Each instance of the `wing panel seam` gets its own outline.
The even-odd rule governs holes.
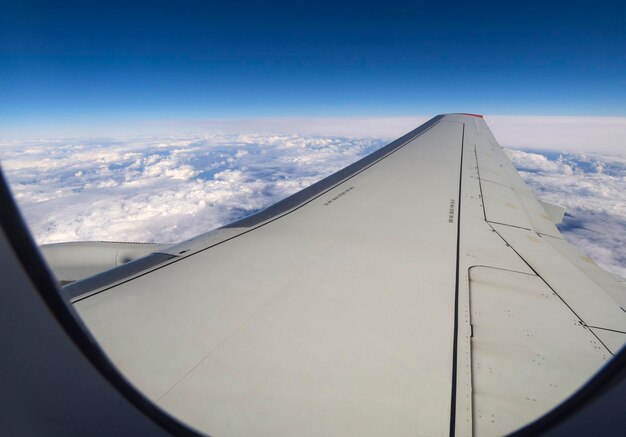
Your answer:
[[[460,235],[462,192],[463,159],[464,151],[465,127],[465,123],[463,123],[460,157],[459,176],[459,183],[457,213],[457,231],[456,254],[456,270],[454,300],[454,320],[453,343],[452,370],[451,395],[450,420],[450,437],[454,437],[456,429],[456,408],[457,374],[458,346],[458,333],[459,303],[460,262]]]
[[[517,255],[546,285],[572,313],[578,319],[582,326],[589,327],[586,323],[574,310],[565,300],[548,282],[541,274],[535,270],[529,262],[525,260],[523,256],[511,245],[507,241],[496,229],[492,227],[492,228],[496,233]],[[590,329],[589,330],[605,349],[612,355],[614,355],[609,349],[603,341]]]

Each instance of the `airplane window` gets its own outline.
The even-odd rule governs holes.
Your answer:
[[[507,152],[485,134],[489,128],[480,115],[450,114],[433,118],[395,141],[338,136],[218,133],[108,140],[48,140],[5,142],[0,147],[2,170],[35,243],[55,278],[59,294],[127,381],[158,407],[195,430],[213,435],[298,433],[306,429],[321,434],[401,433],[412,429],[428,434],[448,432],[493,435],[553,426],[541,417],[561,405],[560,418],[592,395],[587,381],[605,385],[623,367],[617,359],[626,337],[626,300],[621,237],[597,229],[621,229],[625,218],[604,207],[593,193],[566,196],[564,184],[586,185],[602,177],[605,189],[619,191],[626,172],[626,164],[620,158],[517,150]],[[626,203],[625,190],[611,200]]]

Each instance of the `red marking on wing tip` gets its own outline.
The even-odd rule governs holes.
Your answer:
[[[479,114],[467,113],[460,113],[463,115],[473,116],[476,117],[483,118],[483,115]]]

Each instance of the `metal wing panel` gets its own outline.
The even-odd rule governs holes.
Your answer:
[[[563,399],[574,393],[609,356],[593,333],[578,323],[579,319],[566,307],[555,293],[536,275],[483,267],[473,267],[470,271],[470,294],[472,313],[471,321],[473,329],[472,347],[473,357],[472,363],[474,411],[474,430],[477,435],[503,435],[511,432],[520,424],[528,423],[545,412],[546,405],[557,405]]]
[[[626,332],[626,314],[611,296],[568,259],[560,255],[559,251],[552,246],[553,237],[542,237],[533,232],[500,225],[493,225],[499,234],[512,246],[555,291],[572,310],[579,315],[584,324]]]
[[[487,221],[505,224],[535,231],[542,234],[562,238],[554,223],[553,217],[548,214],[529,188],[523,181],[502,149],[494,140],[485,140],[476,144],[478,165],[483,193],[486,200],[485,205]]]
[[[532,229],[532,225],[528,217],[525,213],[521,202],[511,187],[488,181],[481,181],[483,197],[485,202],[485,213],[488,221],[492,223],[502,223],[524,229]],[[478,166],[481,170],[483,166]]]

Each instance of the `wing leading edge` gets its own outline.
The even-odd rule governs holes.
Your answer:
[[[71,296],[76,310],[107,353],[128,379],[159,406],[199,430],[213,435],[344,434],[496,434],[512,431],[546,412],[571,394],[596,372],[626,341],[626,319],[623,286],[569,246],[554,225],[555,213],[542,206],[523,183],[482,118],[473,115],[451,114],[436,118],[371,156],[253,217],[163,251],[162,262],[112,277]]]

